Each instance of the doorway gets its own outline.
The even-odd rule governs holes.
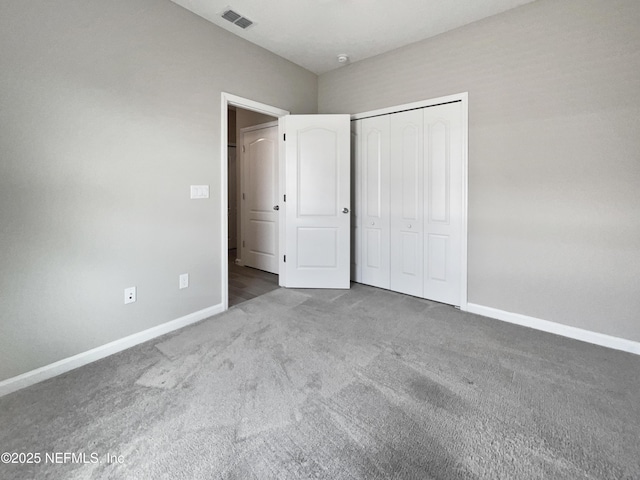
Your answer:
[[[242,229],[243,220],[241,207],[243,170],[242,165],[242,148],[240,131],[267,122],[274,122],[280,117],[288,114],[288,111],[223,92],[221,100],[221,144],[221,211],[222,227],[221,278],[222,302],[225,309],[279,287],[278,275],[257,269],[243,266],[248,251],[243,252],[242,242],[248,228]],[[279,169],[276,167],[276,181],[279,181]]]
[[[228,142],[228,248],[229,255],[228,268],[229,303],[230,307],[264,294],[278,288],[278,221],[277,212],[273,206],[277,204],[278,190],[278,159],[277,118],[236,107],[230,107],[228,114],[229,121]]]

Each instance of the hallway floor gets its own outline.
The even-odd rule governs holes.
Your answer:
[[[249,267],[240,266],[235,264],[237,256],[237,250],[232,248],[229,252],[229,307],[233,306],[265,294],[273,290],[280,288],[278,284],[278,275]]]

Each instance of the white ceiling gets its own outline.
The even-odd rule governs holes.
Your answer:
[[[219,26],[241,37],[318,74],[340,67],[336,55],[345,53],[354,62],[424,39],[530,2],[535,0],[287,0],[171,0]],[[255,23],[245,30],[221,18],[221,13],[228,7],[251,20]]]

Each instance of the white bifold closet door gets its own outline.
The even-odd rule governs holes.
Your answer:
[[[463,212],[464,186],[462,122],[462,103],[457,102],[369,118],[357,121],[358,147],[356,167],[360,188],[357,212],[359,233],[355,250],[358,254],[359,264],[356,270],[362,283],[459,306],[461,301]]]
[[[390,180],[390,289],[396,291],[416,296],[423,296],[423,210],[423,112],[422,108],[390,115],[390,143],[392,164]]]
[[[424,222],[425,226],[424,237],[424,297],[448,304],[460,305],[461,296],[462,260],[462,235],[464,186],[462,122],[462,104],[457,102],[424,109]]]
[[[362,283],[386,289],[390,288],[389,270],[390,266],[389,250],[390,248],[389,205],[389,174],[390,170],[389,155],[389,115],[383,115],[362,120],[360,132],[360,155],[361,193],[362,197],[361,208],[359,212],[361,228],[360,236],[361,242],[360,258],[361,262],[360,270]]]
[[[356,206],[359,204],[359,199],[361,186],[357,179],[359,179],[359,168],[357,152],[359,148],[358,143],[360,123],[356,122],[350,122],[351,135],[350,148],[351,174],[350,178],[351,186],[350,193],[351,207],[350,224],[351,228],[350,247],[351,272],[350,273],[351,279],[357,282],[361,282],[359,266],[360,244],[359,237],[361,228]]]

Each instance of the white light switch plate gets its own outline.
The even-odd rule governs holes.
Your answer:
[[[187,273],[185,274],[181,274],[179,277],[179,289],[181,289],[188,288],[189,284],[189,274]]]
[[[205,199],[209,198],[209,185],[190,185],[190,199]]]

